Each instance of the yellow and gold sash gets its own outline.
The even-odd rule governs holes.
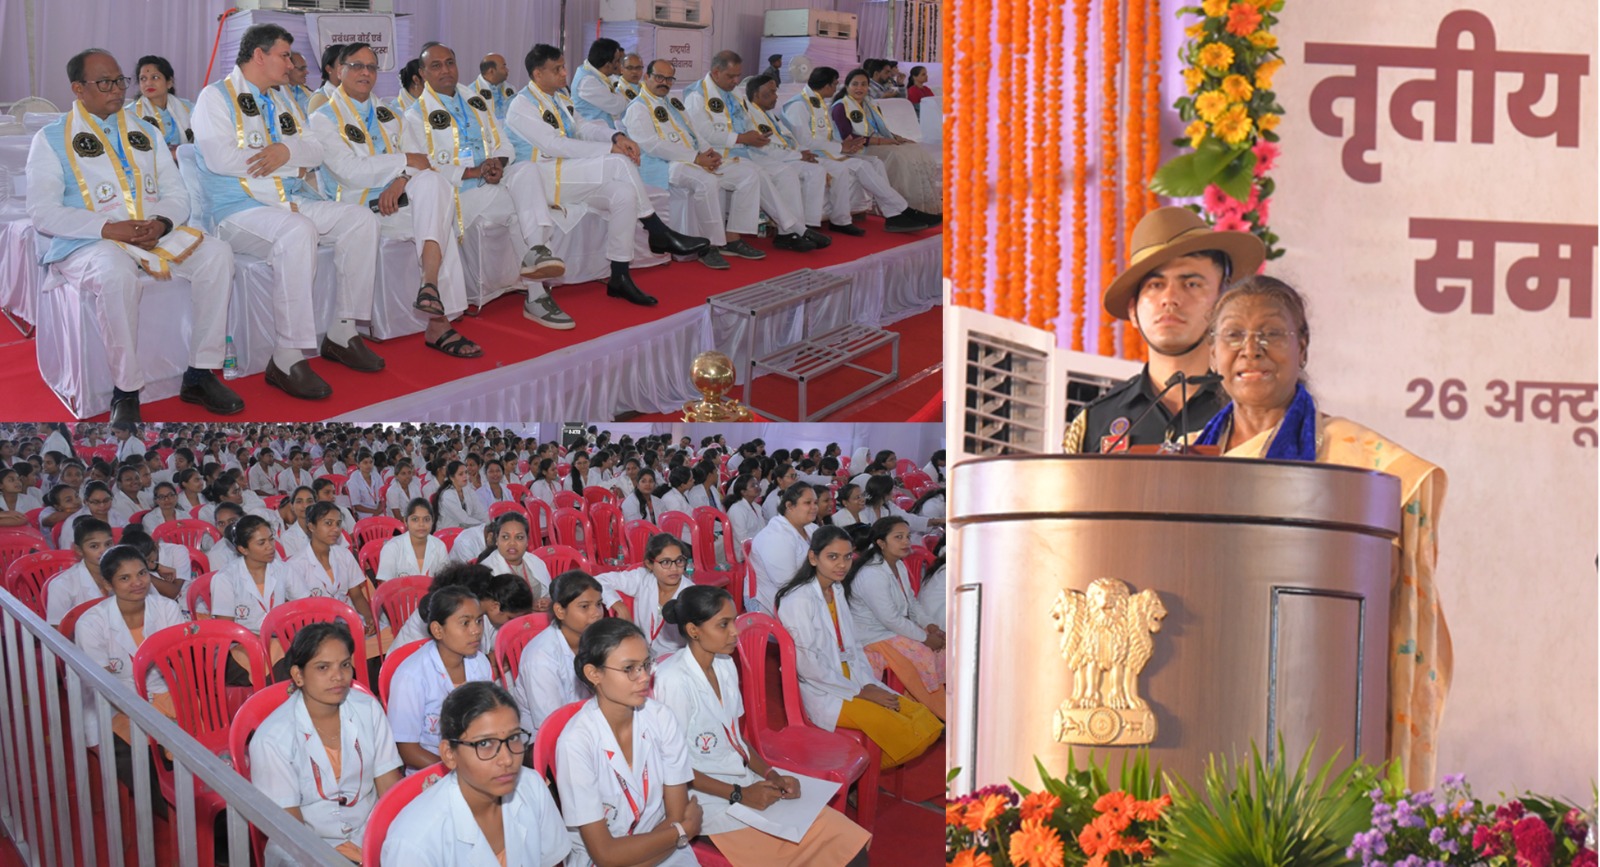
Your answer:
[[[346,145],[359,154],[363,143],[369,156],[374,156],[379,153],[367,127],[364,118],[356,108],[352,100],[341,85],[329,103],[333,112],[340,137]],[[385,146],[382,153],[389,154],[400,153],[401,118],[385,107],[374,106],[374,112],[382,111],[376,116]],[[362,189],[355,201],[362,204],[366,201],[370,188]],[[343,184],[335,182],[335,200],[342,201]],[[352,128],[360,132],[360,141],[353,139],[350,134]],[[389,115],[388,122],[383,119],[384,113]]]
[[[441,97],[429,84],[425,84],[424,90],[417,100],[430,161],[436,164],[460,165],[461,133],[456,125],[454,116],[445,106]],[[502,141],[498,123],[487,103],[475,94],[462,92],[463,88],[458,84],[458,93],[467,109],[473,112],[482,131],[482,139],[485,159],[490,151],[500,149]],[[447,128],[451,137],[450,151],[436,150],[434,138],[436,112],[445,115],[441,120],[447,127],[438,127],[441,133]],[[459,237],[465,235],[458,188],[455,192],[455,205]],[[486,106],[482,111],[471,103],[471,99],[477,99]],[[468,167],[477,164],[469,161]]]
[[[180,137],[191,143],[193,138],[189,107],[175,96],[169,95],[166,110],[171,113],[175,126],[184,134]],[[169,131],[163,118],[163,112],[148,97],[142,96],[133,104],[134,113],[156,126],[165,136]]]
[[[566,122],[568,117],[575,114],[575,110],[569,98],[559,94],[553,97],[545,94],[531,82],[524,89],[541,110],[542,117],[546,123],[550,123],[564,137],[576,137],[569,130]],[[554,162],[555,174],[555,189],[553,195],[552,207],[561,208],[561,194],[563,158],[557,157],[548,157]],[[538,160],[541,155],[536,146],[533,150],[533,159]],[[567,99],[566,111],[562,111],[561,99]]]
[[[241,104],[241,88],[254,106],[254,96],[244,82],[242,74],[237,68],[221,82],[228,96],[230,109],[235,124],[237,148],[248,150],[261,150],[273,143],[271,133],[266,127],[265,115],[257,105],[253,114],[247,114]],[[262,178],[242,176],[237,179],[247,195],[266,204],[298,211],[297,205],[291,201],[280,176],[274,175]],[[303,120],[296,106],[286,115],[294,120],[294,132],[286,132],[280,120],[280,137],[287,138],[303,132]],[[294,101],[290,95],[280,93],[279,96],[292,105]],[[280,110],[279,116],[285,116]]]

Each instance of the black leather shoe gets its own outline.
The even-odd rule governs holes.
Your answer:
[[[864,236],[867,231],[851,223],[841,224],[825,222],[823,227],[831,232],[856,237]]]
[[[113,401],[109,413],[109,420],[111,424],[127,423],[136,425],[142,423],[140,412],[140,405],[137,395]]]
[[[325,337],[320,346],[319,353],[323,357],[361,372],[376,372],[384,369],[385,361],[365,345],[363,338],[357,335],[346,345],[342,346]]]
[[[942,215],[925,212],[908,207],[904,213],[919,221],[926,227],[932,227],[942,225]]]
[[[244,408],[244,402],[237,394],[227,387],[210,370],[205,370],[196,384],[184,384],[178,395],[183,402],[200,405],[208,412],[219,415],[230,415],[240,413]]]
[[[799,252],[809,252],[816,249],[816,245],[803,235],[791,234],[777,234],[773,239],[773,246],[778,249]]]
[[[650,235],[648,241],[651,252],[656,254],[669,253],[675,256],[694,256],[712,246],[707,238],[683,234],[667,228],[664,232],[660,232]]]
[[[802,237],[811,242],[816,249],[822,249],[830,246],[832,242],[832,238],[816,230],[807,228]]]
[[[641,291],[633,281],[630,274],[612,275],[607,284],[607,296],[622,298],[634,304],[645,306],[653,306],[659,303],[657,299]]]
[[[908,233],[920,231],[929,227],[926,223],[915,216],[908,208],[907,211],[885,219],[885,231],[892,233]]]
[[[318,400],[328,398],[332,392],[331,386],[312,369],[307,361],[302,360],[292,365],[287,374],[276,366],[275,361],[270,359],[265,374],[266,383],[282,390],[292,397],[305,400]]]

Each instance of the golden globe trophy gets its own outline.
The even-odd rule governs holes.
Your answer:
[[[735,384],[735,372],[732,360],[722,352],[712,350],[701,353],[695,358],[691,368],[691,380],[702,396],[700,400],[687,402],[684,406],[683,422],[748,422],[755,419],[749,409],[725,395]]]

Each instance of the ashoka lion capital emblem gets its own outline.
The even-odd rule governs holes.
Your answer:
[[[1086,593],[1067,589],[1059,592],[1049,612],[1061,636],[1060,648],[1071,675],[1071,692],[1054,714],[1053,731],[1057,742],[1088,745],[1132,745],[1152,743],[1157,733],[1156,717],[1138,693],[1138,676],[1152,656],[1155,634],[1168,612],[1154,591],[1147,589],[1133,595],[1125,582],[1111,578],[1100,578],[1091,583]]]

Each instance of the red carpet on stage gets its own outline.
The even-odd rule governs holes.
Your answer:
[[[593,282],[555,288],[553,296],[578,324],[572,331],[552,331],[521,317],[522,293],[513,293],[488,304],[478,317],[464,317],[454,325],[485,349],[482,359],[455,359],[426,348],[420,334],[372,344],[388,365],[381,374],[365,374],[316,358],[311,366],[332,385],[334,396],[324,401],[300,401],[266,385],[263,375],[246,377],[231,384],[246,401],[245,419],[284,421],[320,420],[533,357],[704,304],[707,297],[802,268],[819,268],[859,259],[939,233],[938,229],[910,234],[884,233],[881,220],[874,217],[857,223],[868,231],[862,238],[834,235],[830,248],[806,254],[775,250],[768,239],[748,239],[769,255],[762,261],[731,259],[729,271],[713,271],[693,262],[639,270],[634,276],[641,289],[661,300],[658,306],[645,308],[607,297],[602,283]],[[0,394],[7,396],[0,418],[16,420],[72,420],[39,375],[33,341],[18,338],[0,343]],[[146,421],[204,421],[218,418],[175,398],[145,404],[141,413]],[[909,366],[905,339],[902,343],[902,378],[927,366]],[[931,312],[936,327],[929,342],[938,353],[938,311]],[[896,416],[877,415],[876,419],[905,418],[909,412]]]

